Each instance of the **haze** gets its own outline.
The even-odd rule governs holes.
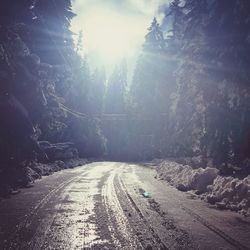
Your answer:
[[[161,1],[141,0],[134,1],[130,0],[122,1],[107,0],[109,1],[97,0],[89,0],[85,1],[77,0],[73,4],[73,9],[77,16],[73,19],[72,26],[72,31],[77,34],[82,30],[83,32],[83,48],[82,55],[87,55],[89,64],[91,68],[106,66],[112,67],[124,58],[131,62],[135,60],[142,44],[148,27],[154,16],[156,16],[160,19],[158,11]],[[75,40],[77,40],[78,35],[75,35]],[[108,71],[110,69],[106,67]]]

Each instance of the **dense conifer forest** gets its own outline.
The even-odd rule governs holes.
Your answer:
[[[87,59],[82,57],[79,52],[83,45],[84,31],[78,35],[78,42],[74,44],[70,25],[74,15],[70,0],[2,0],[0,11],[0,165],[1,185],[7,177],[33,167],[40,163],[45,164],[79,158],[100,158],[123,161],[143,161],[158,158],[184,158],[196,159],[202,167],[215,166],[225,175],[250,175],[250,9],[248,0],[175,0],[163,6],[164,18],[162,22],[154,18],[149,26],[133,75],[132,81],[128,81],[128,67],[126,59],[116,66],[113,73],[109,77],[103,69],[90,70]],[[13,184],[18,181],[10,177]]]

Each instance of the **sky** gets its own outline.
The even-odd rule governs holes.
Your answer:
[[[86,55],[91,68],[101,67],[104,65],[108,71],[124,58],[131,63],[136,61],[136,57],[139,53],[145,36],[154,16],[158,17],[159,21],[161,20],[162,16],[158,11],[161,4],[166,4],[170,0],[73,0],[73,11],[78,15],[73,19],[71,28],[74,33],[78,34],[81,29],[83,32],[83,49],[82,54]]]

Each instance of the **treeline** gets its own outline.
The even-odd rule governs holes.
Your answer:
[[[3,0],[1,4],[0,13],[0,113],[1,117],[0,130],[0,168],[1,174],[9,169],[23,166],[32,161],[53,161],[52,156],[45,153],[44,146],[66,143],[74,148],[70,157],[103,157],[114,160],[144,160],[169,157],[178,158],[183,157],[196,158],[201,166],[215,165],[224,173],[231,174],[237,171],[245,174],[249,173],[250,143],[250,26],[250,7],[247,0],[187,0],[183,1],[175,0],[165,9],[165,17],[161,25],[154,19],[145,36],[145,42],[135,68],[132,82],[128,83],[127,65],[125,60],[118,65],[108,80],[104,70],[90,71],[86,60],[79,56],[83,41],[80,33],[76,47],[73,42],[70,23],[74,15],[71,8],[71,1],[65,0],[17,0],[9,1]]]
[[[98,71],[91,73],[88,68],[86,61],[79,56],[77,52],[82,41],[75,47],[73,43],[73,35],[69,28],[71,19],[75,16],[71,8],[71,1],[65,0],[30,0],[22,1],[18,0],[8,1],[3,0],[1,4],[0,13],[0,113],[1,117],[0,130],[0,173],[1,177],[9,172],[24,166],[33,161],[49,162],[58,158],[55,154],[64,149],[69,149],[65,158],[82,157],[100,157],[105,150],[105,140],[101,132],[99,120],[91,117],[93,113],[100,113],[102,108],[98,102],[103,96],[105,78],[104,73]],[[83,39],[79,35],[79,40]]]
[[[250,142],[250,48],[250,6],[247,0],[236,1],[232,0],[219,1],[207,0],[175,0],[166,8],[164,21],[160,26],[155,18],[146,35],[142,53],[138,60],[133,79],[129,92],[124,94],[126,101],[125,109],[130,115],[125,125],[121,120],[118,125],[120,129],[116,136],[116,147],[119,151],[119,155],[126,159],[151,159],[155,157],[186,157],[195,158],[201,166],[217,166],[224,174],[232,174],[237,172],[243,174],[249,174]],[[108,138],[114,136],[114,129],[112,133]]]

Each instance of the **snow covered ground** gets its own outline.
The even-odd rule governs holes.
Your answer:
[[[220,209],[228,209],[239,212],[247,216],[250,216],[250,175],[245,178],[241,180],[237,178],[220,176],[218,170],[214,168],[202,168],[194,169],[188,165],[184,165],[174,162],[166,160],[158,161],[157,160],[152,162],[158,173],[159,178],[166,181],[181,191],[194,191],[202,199]]]
[[[53,174],[53,173],[61,170],[75,167],[85,165],[91,161],[86,159],[81,159],[75,158],[77,159],[70,159],[63,161],[59,160],[51,163],[42,163],[32,162],[28,164],[24,162],[22,167],[9,168],[9,171],[3,172],[2,173],[0,169],[0,197],[8,197],[12,194],[15,194],[19,192],[19,188],[26,187],[32,187],[36,179],[40,179],[43,176],[47,176]]]

